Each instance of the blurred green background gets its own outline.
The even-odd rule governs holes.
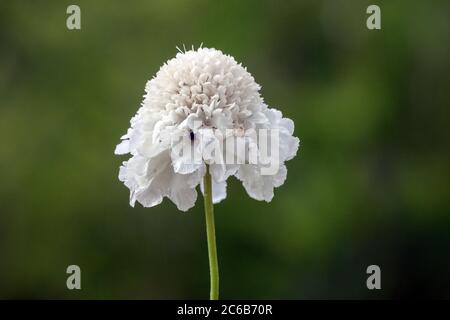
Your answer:
[[[231,180],[227,200],[216,206],[216,216],[222,299],[250,298],[393,298],[416,297],[450,298],[450,174],[449,170],[450,34],[450,1],[185,1],[20,1],[4,0],[0,2],[0,288],[0,298],[139,298],[208,298],[209,286],[207,249],[201,196],[195,208],[183,214],[167,199],[157,208],[128,207],[128,189],[118,181],[118,167],[127,158],[112,155],[115,147],[141,102],[145,84],[166,60],[176,55],[175,45],[214,47],[232,55],[244,64],[262,86],[264,99],[294,121],[303,146],[295,159],[288,162],[288,179],[269,204],[249,199],[239,181]],[[381,6],[382,30],[372,32],[366,28],[366,7],[372,3]],[[82,291],[66,289],[66,267],[72,263],[82,267]],[[366,268],[373,263],[382,267],[382,290],[369,291],[366,287]],[[82,30],[69,31],[66,27],[66,7],[71,4],[80,5]]]

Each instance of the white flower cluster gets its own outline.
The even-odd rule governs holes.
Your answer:
[[[281,112],[266,105],[259,93],[260,87],[242,65],[237,63],[234,58],[215,49],[201,48],[178,53],[176,57],[164,64],[153,79],[146,84],[144,100],[136,115],[131,120],[131,127],[115,150],[116,155],[129,153],[133,156],[120,167],[119,178],[130,190],[130,203],[133,207],[136,200],[146,207],[150,207],[160,204],[164,197],[168,197],[181,211],[186,211],[195,205],[197,195],[196,186],[201,185],[208,164],[213,182],[213,201],[217,203],[226,197],[226,181],[228,177],[234,176],[241,180],[248,194],[253,198],[259,200],[271,201],[274,194],[273,189],[283,184],[286,178],[287,170],[283,162],[294,157],[299,145],[299,139],[293,136],[294,124],[292,120],[282,117]],[[242,159],[231,163],[214,161],[206,151],[213,145],[225,146],[227,139],[242,142],[249,148],[258,152],[260,140],[248,132],[262,130],[276,130],[279,140],[279,147],[276,151],[278,167],[274,175],[261,175],[261,169],[267,164],[263,163],[248,163],[247,156],[238,153],[236,157]],[[192,161],[192,155],[175,151],[187,143],[202,161]],[[214,134],[214,130],[228,133],[223,135]],[[221,157],[232,150],[224,150]]]

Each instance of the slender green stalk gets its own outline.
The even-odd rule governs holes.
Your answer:
[[[209,172],[209,168],[207,168],[203,183],[204,183],[204,205],[206,222],[206,226],[208,249],[209,260],[210,274],[210,300],[218,300],[219,296],[219,275],[215,233],[214,211],[212,199],[212,187],[211,176]]]

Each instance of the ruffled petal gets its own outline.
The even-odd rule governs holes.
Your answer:
[[[216,182],[213,178],[212,180],[212,184],[213,202],[214,204],[218,203],[225,199],[227,195],[226,191],[227,185],[226,181],[218,182]],[[203,195],[204,193],[204,187],[203,180],[200,185],[201,191]]]
[[[184,211],[188,210],[194,206],[197,198],[197,191],[193,188],[188,185],[183,175],[177,174],[175,173],[172,179],[171,183],[170,192],[168,195],[169,199],[176,205],[179,210]]]
[[[279,168],[278,172],[274,175],[261,175],[261,167],[254,165],[242,165],[239,170],[237,174],[237,178],[243,182],[243,185],[249,196],[257,200],[262,201],[270,202],[274,195],[274,187],[278,187],[282,185],[286,179],[287,171],[286,167],[283,165]]]

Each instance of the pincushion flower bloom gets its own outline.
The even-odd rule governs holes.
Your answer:
[[[242,183],[249,196],[257,200],[271,201],[274,194],[273,188],[283,185],[287,171],[284,162],[294,157],[299,145],[299,139],[293,136],[294,124],[292,120],[283,117],[281,112],[266,105],[259,92],[260,87],[248,71],[232,57],[214,49],[200,48],[185,52],[181,52],[162,66],[154,78],[147,82],[144,99],[137,113],[131,120],[131,127],[115,150],[116,154],[131,153],[131,158],[120,167],[119,178],[130,190],[130,203],[133,207],[137,201],[147,208],[160,204],[165,196],[169,198],[179,210],[186,211],[195,205],[197,197],[196,187],[201,184],[206,171],[205,165],[209,163],[213,186],[213,202],[217,203],[226,198],[226,180],[231,176],[237,177]],[[246,145],[254,145],[257,149],[258,143],[256,137],[246,136],[245,132],[260,129],[277,129],[279,133],[279,169],[275,175],[261,175],[263,163],[211,163],[202,152],[210,143],[223,143],[227,139],[243,140]],[[203,157],[203,162],[192,163],[192,155],[185,156],[173,151],[175,145],[184,141],[194,144],[199,157]],[[211,129],[220,130],[232,129],[234,134],[220,138],[211,133]]]
[[[130,158],[120,167],[119,178],[130,190],[130,205],[134,206],[136,201],[146,207],[152,207],[161,203],[164,197],[169,198],[179,210],[186,211],[194,206],[197,198],[197,186],[204,194],[205,211],[211,282],[210,299],[218,299],[219,280],[214,221],[213,204],[226,198],[227,178],[234,176],[241,181],[249,196],[257,200],[271,201],[274,195],[274,188],[283,185],[287,174],[285,162],[295,157],[299,144],[299,139],[293,136],[294,124],[292,120],[283,117],[281,112],[267,106],[259,92],[261,88],[247,70],[232,57],[214,49],[201,48],[179,53],[160,68],[155,77],[147,82],[143,101],[137,113],[131,120],[131,126],[116,149],[115,154],[132,154]]]

